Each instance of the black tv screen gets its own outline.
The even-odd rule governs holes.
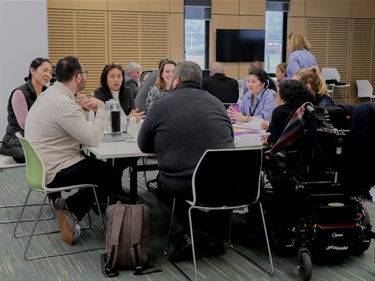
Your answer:
[[[257,60],[264,62],[265,42],[265,30],[251,30],[217,29],[216,36],[216,61],[223,62],[249,62]]]

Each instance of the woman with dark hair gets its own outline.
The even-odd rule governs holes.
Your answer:
[[[176,67],[176,63],[172,60],[165,60],[161,65],[157,80],[156,79],[155,85],[151,86],[148,92],[148,95],[146,100],[147,110],[149,110],[153,103],[158,99],[163,96],[167,94],[170,89],[170,88],[172,81],[173,75],[173,71]]]
[[[310,102],[314,104],[315,100],[314,96],[302,82],[295,80],[283,80],[279,85],[278,93],[276,95],[276,107],[272,113],[272,117],[269,124],[268,133],[263,140],[263,145],[271,145],[275,144],[283,132],[288,120],[291,113],[302,105],[306,102]]]
[[[131,91],[126,91],[124,77],[124,72],[122,66],[119,64],[112,63],[105,66],[102,71],[100,79],[100,87],[93,92],[93,96],[103,101],[104,103],[109,100],[112,99],[119,101],[121,108],[122,114],[126,116],[128,123],[130,116],[136,116],[138,121],[142,119],[144,115],[144,112],[138,112],[138,110],[135,106],[134,97]]]
[[[0,154],[11,156],[17,163],[25,163],[24,153],[21,145],[18,139],[15,135],[16,132],[20,132],[23,137],[24,135],[24,128],[27,115],[31,107],[34,103],[36,99],[43,91],[47,89],[47,85],[52,77],[52,65],[49,59],[38,57],[31,62],[28,76],[23,79],[27,82],[13,90],[8,101],[8,123],[5,136],[3,137],[2,144],[0,148]]]
[[[240,107],[240,111],[236,111],[235,109],[229,108],[228,111],[229,117],[238,120],[236,121],[248,122],[252,121],[256,117],[266,121],[270,121],[272,112],[274,109],[276,104],[275,101],[275,96],[277,89],[275,82],[268,76],[267,72],[262,69],[257,68],[250,71],[248,76],[248,80],[246,84],[248,91],[242,98],[242,103]]]
[[[121,113],[127,121],[129,123],[130,116],[136,116],[137,122],[144,118],[144,112],[138,112],[138,108],[135,107],[134,97],[129,87],[128,89],[129,91],[125,88],[124,73],[122,66],[119,64],[112,63],[107,65],[103,68],[100,80],[100,87],[94,91],[93,96],[98,99],[103,101],[104,103],[109,100],[112,99],[119,101],[121,109]],[[129,166],[129,160],[125,158],[115,158],[114,161],[114,167],[118,185],[121,186],[122,180],[123,170]],[[119,196],[124,195],[123,190],[116,190],[116,194]]]

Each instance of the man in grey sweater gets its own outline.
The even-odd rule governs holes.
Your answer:
[[[184,254],[191,253],[191,243],[188,229],[188,214],[185,199],[192,200],[192,191],[191,182],[193,172],[200,158],[207,149],[234,148],[234,137],[233,128],[225,108],[219,100],[207,92],[201,89],[202,79],[201,68],[196,63],[189,61],[184,61],[177,64],[174,73],[172,85],[173,91],[155,102],[144,121],[138,136],[138,145],[141,151],[148,153],[156,153],[158,161],[159,169],[157,196],[159,206],[168,222],[171,216],[171,209],[173,198],[177,199],[176,204],[174,225],[175,249],[171,254],[170,258],[176,260],[183,259]],[[219,255],[225,251],[219,240]]]

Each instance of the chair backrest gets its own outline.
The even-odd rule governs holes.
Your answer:
[[[20,133],[17,132],[16,135],[20,141],[23,149],[26,161],[26,180],[30,188],[36,189],[43,190],[45,185],[45,166],[38,153],[32,145],[26,138],[22,137]]]
[[[356,80],[357,90],[357,95],[359,98],[364,97],[372,97],[373,93],[373,88],[369,80]]]
[[[157,79],[159,74],[159,70],[154,70],[154,71],[150,73],[149,77],[144,81],[139,89],[137,94],[135,98],[135,105],[137,109],[138,107],[139,112],[144,111],[145,111],[145,115],[148,112],[146,102],[148,94],[150,87],[154,85]]]
[[[253,203],[257,201],[259,197],[261,176],[262,156],[262,148],[249,148],[245,149],[210,149],[205,151],[197,165],[194,171],[192,180],[193,202],[200,205],[207,205],[212,207],[217,206],[239,206]]]
[[[322,68],[322,74],[325,80],[337,80],[337,82],[340,82],[340,75],[337,69],[335,68]]]

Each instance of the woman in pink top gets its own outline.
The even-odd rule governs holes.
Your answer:
[[[20,132],[24,136],[24,127],[26,118],[29,110],[39,95],[47,88],[46,86],[49,82],[52,76],[52,64],[47,58],[36,58],[30,63],[29,74],[25,79],[26,83],[25,83],[13,90],[8,101],[8,105],[7,109],[8,113],[8,123],[5,136],[4,135],[0,149],[0,154],[11,156],[17,163],[24,163],[25,161],[22,147],[18,139],[15,135],[16,132]]]

